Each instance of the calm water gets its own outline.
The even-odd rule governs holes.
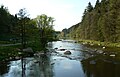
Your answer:
[[[80,44],[75,43],[71,41],[56,41],[58,42],[53,42],[48,44],[48,48],[53,52],[49,54],[46,56],[38,56],[25,58],[22,60],[12,61],[4,63],[5,64],[0,64],[0,77],[36,77],[120,77],[120,56],[115,54],[115,57],[113,52],[109,54],[104,54],[104,53],[100,55],[98,54],[92,54],[88,52],[92,50]],[[72,54],[70,55],[65,55],[64,52],[69,50]],[[67,49],[64,51],[60,51],[60,49]],[[54,49],[57,48],[59,49]],[[109,56],[112,55],[113,55],[113,56]],[[23,66],[24,68],[21,67]]]

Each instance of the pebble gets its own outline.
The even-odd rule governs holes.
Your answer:
[[[105,49],[105,47],[101,47],[104,49]]]
[[[114,57],[115,57],[115,54],[112,54],[109,56]]]
[[[97,50],[98,53],[102,54],[104,52],[101,50]]]

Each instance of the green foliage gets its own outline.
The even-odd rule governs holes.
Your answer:
[[[93,9],[93,7],[89,1],[87,8],[87,12],[91,12]]]
[[[3,6],[1,6],[0,9],[0,34],[7,33],[9,32],[9,27],[10,15],[8,12],[7,8]]]
[[[120,42],[120,4],[119,6],[120,2],[119,0],[102,0],[101,2],[98,0],[96,2],[96,4],[94,8],[93,8],[91,4],[92,3],[89,3],[83,14],[83,17],[81,22],[80,23],[82,24],[78,25],[79,24],[73,25],[72,29],[71,27],[68,29],[70,37],[74,38],[72,39],[77,39],[94,40],[104,42],[102,41],[107,42],[114,42],[112,43]],[[77,25],[79,26],[77,28],[73,28]]]
[[[19,53],[18,48],[22,47],[19,45],[16,46],[1,46],[0,49],[0,60],[6,60],[10,58],[10,57],[14,57],[19,56],[18,51]]]
[[[6,40],[4,41],[9,40],[12,38],[18,37],[18,34],[17,34],[19,30],[18,31],[19,28],[17,24],[18,20],[17,16],[15,15],[16,16],[11,15],[6,7],[2,6],[0,8],[0,37],[1,35],[0,40]]]
[[[36,19],[35,19],[37,26],[38,30],[39,30],[38,34],[40,35],[38,36],[40,40],[40,42],[41,46],[40,44],[41,48],[43,48],[43,51],[46,46],[48,44],[46,43],[52,40],[54,35],[53,25],[54,27],[53,22],[55,21],[54,18],[50,17],[46,16],[48,15],[43,14],[39,16],[38,15]]]
[[[26,41],[27,43],[26,38],[26,26],[27,26],[30,19],[27,17],[27,13],[25,8],[21,9],[20,9],[18,14],[19,18],[20,32],[21,41],[22,45],[22,48],[26,48]]]
[[[1,6],[0,9],[0,44],[9,44],[18,42],[23,44],[22,45],[15,47],[17,46],[0,46],[0,60],[4,60],[10,58],[10,57],[14,57],[19,56],[18,53],[19,49],[21,49],[25,48],[30,47],[32,48],[34,52],[44,50],[46,50],[45,47],[47,44],[47,42],[52,41],[54,38],[55,40],[55,31],[53,29],[54,24],[53,26],[54,19],[52,17],[48,17],[48,16],[44,14],[39,16],[35,19],[30,19],[28,16],[27,12],[25,8],[21,9],[20,9],[18,14],[15,14],[15,16],[10,14],[7,8],[3,6]]]
[[[97,41],[91,40],[85,40],[79,39],[78,42],[88,45],[90,45],[92,47],[93,46],[97,46],[102,48],[103,46],[108,47],[113,47],[116,48],[114,47],[119,48],[120,47],[120,43],[116,43],[106,42]]]

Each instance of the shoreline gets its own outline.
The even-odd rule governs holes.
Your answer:
[[[113,47],[120,48],[120,43],[115,43],[107,42],[103,42],[91,40],[75,40],[79,43],[83,43],[81,44],[86,45],[94,46],[95,45],[105,47]]]

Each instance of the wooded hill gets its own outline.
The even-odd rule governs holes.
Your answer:
[[[105,42],[120,42],[120,0],[101,0],[101,2],[98,0],[96,2],[96,4],[94,8],[89,1],[88,5],[83,14],[82,21],[79,23],[75,25],[74,25],[68,29],[67,28],[69,35],[69,37],[74,39],[78,39],[93,40]]]

